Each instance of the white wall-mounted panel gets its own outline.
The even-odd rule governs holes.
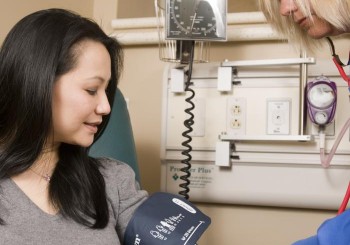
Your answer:
[[[239,67],[234,80],[239,81],[230,92],[223,92],[217,91],[217,70],[219,63],[195,64],[192,79],[195,98],[205,101],[204,122],[205,132],[203,136],[192,138],[192,161],[190,193],[190,199],[198,201],[224,203],[310,208],[337,209],[347,186],[350,175],[350,144],[348,134],[343,138],[329,169],[321,168],[318,144],[318,138],[307,142],[289,141],[263,140],[258,140],[267,135],[267,101],[279,100],[286,97],[290,103],[289,109],[289,136],[298,136],[300,92],[299,66],[259,67]],[[181,152],[184,148],[180,145],[184,139],[182,134],[185,129],[183,122],[186,117],[184,110],[187,106],[185,101],[186,93],[177,94],[171,93],[169,87],[170,79],[167,75],[164,79],[163,124],[162,140],[164,144],[162,151],[162,190],[176,193],[180,190],[181,162],[184,157]],[[220,138],[220,134],[227,132],[227,101],[231,98],[244,98],[246,115],[245,122],[245,136],[254,140],[234,142],[233,156],[230,167],[223,167],[215,166],[215,147]],[[338,103],[335,124],[336,136],[350,115],[348,108],[348,93],[346,85],[336,72],[331,61],[317,61],[316,65],[309,65],[309,79],[322,74],[328,76],[338,84]],[[326,148],[328,152],[334,144],[335,136],[326,137]],[[311,134],[312,126],[308,119],[305,126],[305,134]]]

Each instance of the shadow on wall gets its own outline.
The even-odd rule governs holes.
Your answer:
[[[136,147],[138,159],[143,161],[139,163],[139,167],[141,178],[141,186],[146,189],[150,193],[152,193],[160,191],[161,164],[160,159],[160,150],[158,145],[151,145],[150,142],[144,142],[146,141],[138,142],[136,140]],[[142,162],[146,163],[151,163],[152,165],[143,164]]]
[[[151,17],[155,17],[154,0],[118,0],[118,9],[117,14],[118,18],[130,18]],[[237,12],[249,12],[258,11],[258,4],[256,0],[228,0],[228,13]]]

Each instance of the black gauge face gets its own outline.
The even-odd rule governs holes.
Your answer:
[[[167,7],[167,38],[172,39],[206,40],[226,40],[226,1],[220,0],[168,0]]]

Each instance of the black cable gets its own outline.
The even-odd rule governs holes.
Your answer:
[[[192,126],[194,123],[194,114],[191,112],[195,109],[195,105],[192,101],[195,95],[195,91],[189,87],[193,84],[191,82],[193,62],[194,56],[194,50],[195,42],[191,40],[192,44],[190,53],[189,68],[187,75],[187,80],[185,84],[185,92],[190,95],[184,100],[191,106],[184,110],[190,117],[184,121],[184,125],[187,129],[182,133],[182,136],[187,139],[183,141],[182,144],[186,149],[181,152],[186,158],[181,161],[185,166],[179,170],[185,174],[180,176],[180,179],[185,181],[179,185],[184,190],[178,191],[180,195],[184,196],[185,199],[189,199],[189,194],[190,188],[189,190],[190,181],[189,179],[191,175],[190,171],[191,167],[191,162],[192,158],[191,154],[192,148],[190,144],[193,138],[189,135],[193,130]]]
[[[337,55],[335,53],[335,48],[333,42],[330,37],[326,37],[326,41],[327,40],[331,50],[332,56],[333,56]]]
[[[327,40],[330,47],[331,51],[333,57],[339,65],[343,67],[346,66],[340,59],[338,55],[337,55],[335,51],[335,47],[331,38],[330,37],[326,37],[326,41]],[[349,61],[348,64],[349,66]],[[349,60],[350,62],[350,59]]]

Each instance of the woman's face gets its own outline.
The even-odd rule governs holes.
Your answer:
[[[111,65],[110,56],[107,50],[101,43],[89,40],[80,42],[76,47],[78,55],[76,67],[72,70],[58,78],[54,85],[53,96],[53,140],[56,144],[62,142],[87,147],[91,145],[99,125],[102,121],[102,116],[106,115],[110,113],[110,106],[105,91],[111,76]]]
[[[284,16],[291,16],[296,24],[301,28],[305,30],[310,37],[317,39],[322,38],[328,36],[337,35],[341,33],[334,28],[331,24],[324,20],[320,18],[314,13],[313,9],[311,9],[312,18],[304,16],[304,14],[299,9],[294,0],[280,0],[280,14]],[[309,0],[304,0],[307,1]]]

